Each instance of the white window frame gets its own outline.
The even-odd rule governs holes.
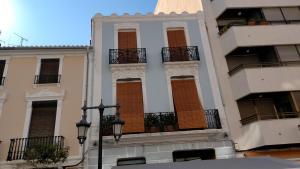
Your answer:
[[[5,86],[5,82],[7,77],[8,70],[8,66],[10,61],[10,57],[6,56],[2,56],[1,55],[0,60],[5,60],[5,65],[2,77],[5,77],[5,80],[3,85],[1,87],[0,85],[0,89],[3,88],[4,84]]]
[[[124,65],[114,65],[111,67],[112,75],[112,101],[113,105],[115,105],[117,100],[117,91],[116,93],[117,80],[121,79],[136,78],[141,79],[142,87],[143,103],[144,109],[144,113],[147,113],[148,111],[147,99],[146,84],[146,77],[145,73],[146,65],[144,64],[128,64]]]
[[[173,99],[172,87],[171,82],[171,78],[175,76],[192,76],[194,79],[197,90],[197,93],[202,106],[203,106],[204,109],[204,102],[200,84],[199,73],[199,62],[195,61],[191,61],[191,62],[166,63],[164,64],[166,77],[167,81],[167,85],[169,98],[170,111],[175,111]]]
[[[169,47],[168,41],[168,37],[167,33],[168,29],[170,29],[183,28],[184,30],[187,46],[190,46],[191,44],[189,33],[189,30],[186,22],[171,21],[169,22],[164,22],[163,25],[164,43],[165,47]]]
[[[32,112],[32,103],[35,101],[47,101],[56,100],[57,102],[56,118],[55,123],[55,127],[54,136],[59,136],[60,134],[60,127],[62,108],[62,102],[64,97],[65,91],[63,90],[59,92],[53,92],[46,89],[39,92],[30,93],[26,93],[27,108],[26,109],[25,121],[23,131],[23,138],[27,138],[29,133],[29,129],[31,120]]]
[[[118,33],[120,29],[134,29],[136,30],[137,44],[137,48],[141,48],[141,44],[140,31],[140,27],[138,23],[117,23],[119,24],[114,24],[114,48],[117,49],[118,49]]]
[[[41,60],[44,59],[59,59],[59,66],[58,75],[61,75],[62,76],[63,65],[63,61],[64,57],[63,55],[41,55],[37,56],[37,63],[35,75],[36,76],[40,75],[41,64]],[[50,83],[46,83],[44,84],[34,84],[37,85],[46,85]]]

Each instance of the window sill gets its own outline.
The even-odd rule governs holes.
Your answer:
[[[61,87],[61,83],[44,83],[40,84],[33,84],[34,86],[34,88],[46,86],[54,86]],[[1,88],[0,87],[0,89],[1,89]]]

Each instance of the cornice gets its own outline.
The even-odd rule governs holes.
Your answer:
[[[109,16],[105,16],[100,13],[97,13],[93,18],[93,20],[105,22],[119,22],[134,21],[157,20],[163,21],[166,20],[178,20],[178,19],[182,20],[201,19],[203,20],[204,19],[204,15],[203,11],[198,11],[197,13],[193,13],[183,12],[179,14],[174,12],[172,12],[168,14],[162,13],[163,12],[157,14],[151,13],[144,14],[144,15],[140,13],[136,13],[133,15],[128,14],[130,13],[124,13],[123,15],[119,15],[115,13],[114,13]]]

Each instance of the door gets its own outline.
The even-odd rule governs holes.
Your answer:
[[[123,132],[126,133],[139,133],[144,132],[144,111],[143,102],[142,85],[141,81],[119,81],[117,84],[117,101],[120,105],[120,109],[121,117],[125,122],[125,124]]]
[[[200,129],[207,128],[207,122],[206,124],[205,114],[199,98],[196,86],[194,79],[173,79],[171,81],[174,106],[177,114],[179,126],[180,129]]]

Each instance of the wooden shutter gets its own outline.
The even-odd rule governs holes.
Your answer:
[[[178,117],[179,127],[181,129],[192,129],[205,128],[207,127],[207,123],[206,123],[204,111],[201,104],[199,99],[197,90],[194,79],[183,79],[181,80],[173,80],[171,81],[172,87],[173,98],[176,111]]]
[[[59,59],[42,59],[41,62],[40,75],[58,75],[59,69]]]
[[[117,102],[121,105],[120,109],[121,117],[125,122],[125,124],[123,132],[126,133],[137,133],[144,132],[144,114],[143,103],[142,86],[141,82],[121,82],[117,83]]]
[[[54,107],[51,102],[52,105],[47,107],[48,106],[37,107],[33,107],[32,110],[31,120],[30,124],[29,133],[29,137],[39,137],[54,136],[55,125],[56,117],[56,101]]]
[[[136,31],[130,30],[127,31],[129,32],[123,31],[119,31],[118,34],[118,48],[121,49],[137,48],[137,40]]]
[[[187,46],[185,35],[185,33],[183,29],[175,30],[170,29],[172,30],[167,30],[168,41],[169,47],[182,47]]]

